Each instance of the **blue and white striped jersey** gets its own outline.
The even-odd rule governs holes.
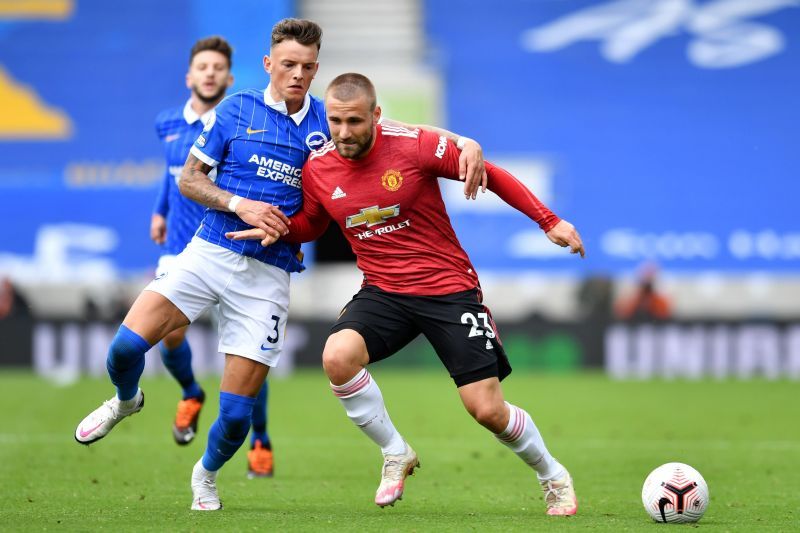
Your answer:
[[[265,90],[250,89],[233,94],[220,103],[190,150],[193,155],[218,171],[216,183],[220,188],[248,199],[263,201],[277,206],[289,217],[302,207],[302,189],[301,170],[311,151],[324,145],[330,137],[323,101],[307,94],[302,110],[287,116],[284,102],[274,102],[269,96],[269,87]],[[252,257],[290,272],[300,271],[304,268],[298,255],[299,245],[279,241],[265,249],[258,241],[233,241],[224,237],[226,232],[249,228],[235,213],[208,209],[197,235],[203,239],[246,256]]]
[[[156,117],[156,129],[158,137],[163,145],[166,158],[166,171],[160,187],[154,211],[166,218],[167,228],[166,241],[162,247],[162,254],[177,255],[182,251],[197,231],[205,211],[205,207],[183,196],[178,187],[181,171],[192,145],[202,131],[204,123],[211,115],[210,111],[201,117],[191,107],[189,100],[185,105],[163,111]]]

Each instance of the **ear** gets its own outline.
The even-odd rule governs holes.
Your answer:
[[[263,65],[264,69],[267,74],[271,74],[271,60],[269,56],[265,55],[263,58]]]
[[[233,85],[234,81],[234,76],[231,74],[229,74],[227,81],[226,87],[230,88]]]
[[[191,89],[192,88],[192,84],[191,84],[189,71],[188,70],[185,76],[185,84],[187,89]]]
[[[378,124],[379,121],[382,115],[382,110],[380,106],[376,106],[374,111],[373,112],[373,124]]]
[[[318,71],[319,66],[319,62],[316,62],[314,66],[313,71],[311,76],[312,80],[316,75]]]

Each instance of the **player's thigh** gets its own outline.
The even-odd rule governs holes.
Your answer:
[[[149,344],[154,345],[172,331],[187,325],[189,321],[182,311],[168,299],[159,293],[144,289],[137,298],[128,312],[123,322],[125,326],[146,340]]]
[[[264,383],[270,367],[256,360],[231,354],[226,354],[225,364],[220,387],[220,391],[250,397],[256,397]]]
[[[444,296],[420,298],[425,302],[416,302],[416,311],[415,318],[422,332],[432,345],[457,387],[494,377],[501,380],[510,373],[510,366],[503,347],[498,338],[495,326],[488,310],[480,303],[477,291],[472,290]]]
[[[270,367],[276,366],[281,356],[288,313],[289,299],[289,273],[276,267],[261,262],[253,258],[245,257],[244,262],[221,293],[218,312],[219,328],[219,352],[247,358]]]
[[[176,326],[175,324],[163,334],[168,333],[177,327],[184,326],[196,320],[205,310],[218,301],[219,292],[227,285],[228,281],[238,267],[241,256],[202,240],[195,238],[187,245],[186,249],[168,263],[162,263],[163,270],[145,288],[144,292],[156,293],[167,300],[182,313],[186,320]]]
[[[369,364],[389,357],[404,347],[421,332],[406,309],[399,301],[399,297],[370,286],[361,289],[344,308],[331,330],[332,335],[345,330],[355,331],[363,340],[366,348]]]

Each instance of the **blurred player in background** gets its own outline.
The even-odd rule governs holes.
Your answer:
[[[163,247],[155,276],[166,275],[178,254],[184,250],[201,223],[205,207],[181,195],[179,189],[180,174],[191,147],[210,118],[214,108],[222,99],[234,80],[231,74],[232,60],[232,47],[219,35],[197,40],[191,49],[189,67],[186,77],[186,86],[192,92],[185,105],[163,111],[156,119],[156,130],[165,150],[167,167],[157,198],[151,221],[150,235],[152,240]],[[178,406],[172,429],[174,440],[180,445],[189,444],[196,435],[199,416],[206,395],[195,379],[192,369],[192,352],[186,337],[186,326],[168,334],[159,345],[164,365],[183,388],[183,397]],[[273,475],[273,458],[270,439],[267,432],[267,410],[268,384],[266,380],[254,404],[252,422],[251,449],[248,455],[248,477],[267,477]],[[212,180],[216,178],[215,170],[208,175]]]
[[[512,371],[490,313],[484,304],[477,274],[457,238],[446,213],[436,177],[458,177],[458,150],[449,139],[424,131],[379,125],[380,113],[372,83],[361,74],[345,74],[333,79],[326,92],[326,112],[333,140],[311,155],[304,168],[303,209],[290,218],[289,241],[304,242],[320,237],[332,218],[341,228],[357,257],[357,265],[364,273],[364,286],[342,310],[323,351],[323,364],[335,393],[351,420],[380,447],[384,456],[382,479],[374,501],[379,506],[393,505],[403,494],[405,478],[419,465],[417,455],[391,423],[380,390],[365,366],[393,355],[421,333],[429,340],[452,377],[467,411],[537,472],[549,515],[571,515],[577,513],[577,502],[570,474],[549,452],[536,425],[526,411],[504,401],[500,381]],[[549,211],[528,189],[507,172],[487,163],[488,187],[505,202],[535,220],[551,241],[584,257],[584,247],[575,228]],[[230,239],[263,238],[262,244],[268,245],[276,238],[258,228],[226,234]]]
[[[234,454],[246,438],[255,399],[270,369],[280,358],[288,312],[289,274],[303,270],[299,245],[281,242],[265,248],[258,242],[241,243],[227,239],[224,233],[256,227],[277,238],[289,232],[287,215],[298,211],[302,202],[301,169],[312,149],[324,145],[330,137],[323,102],[307,93],[317,69],[322,29],[310,20],[285,19],[273,26],[270,55],[264,57],[264,69],[271,75],[268,88],[245,90],[224,99],[217,107],[191,149],[181,175],[180,192],[208,207],[199,230],[166,274],[153,280],[134,302],[109,349],[107,368],[118,393],[80,421],[74,436],[79,443],[89,444],[106,436],[120,420],[141,410],[145,400],[138,383],[144,367],[144,354],[171,331],[188,325],[213,304],[219,304],[219,350],[227,355],[220,388],[220,416],[210,428],[206,452],[192,469],[193,510],[221,510],[216,484],[217,472]],[[464,163],[465,195],[474,195],[484,173],[480,148],[474,141],[465,142],[459,162]],[[208,178],[213,168],[218,170],[216,183]]]

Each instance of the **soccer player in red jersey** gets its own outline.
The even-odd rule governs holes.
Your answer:
[[[306,242],[320,236],[332,219],[339,224],[357,257],[357,264],[364,274],[364,283],[358,294],[347,304],[332,329],[323,352],[323,364],[335,395],[339,398],[349,418],[380,447],[384,455],[382,479],[374,501],[380,506],[393,505],[403,494],[405,478],[419,465],[418,457],[391,422],[379,388],[365,366],[391,356],[421,333],[430,341],[457,386],[462,402],[470,414],[537,472],[549,515],[574,515],[578,508],[571,475],[550,453],[527,411],[504,401],[500,381],[512,371],[489,310],[483,304],[477,274],[454,233],[443,202],[436,177],[458,179],[458,150],[452,141],[429,132],[379,124],[380,112],[372,83],[361,74],[345,74],[333,79],[326,92],[327,117],[333,140],[311,155],[303,169],[303,210],[291,217],[289,240]],[[557,217],[511,174],[487,162],[488,188],[510,205],[535,220],[551,241],[584,257],[584,247],[573,225]],[[226,234],[235,240],[258,238],[266,246],[276,239],[258,228]]]

